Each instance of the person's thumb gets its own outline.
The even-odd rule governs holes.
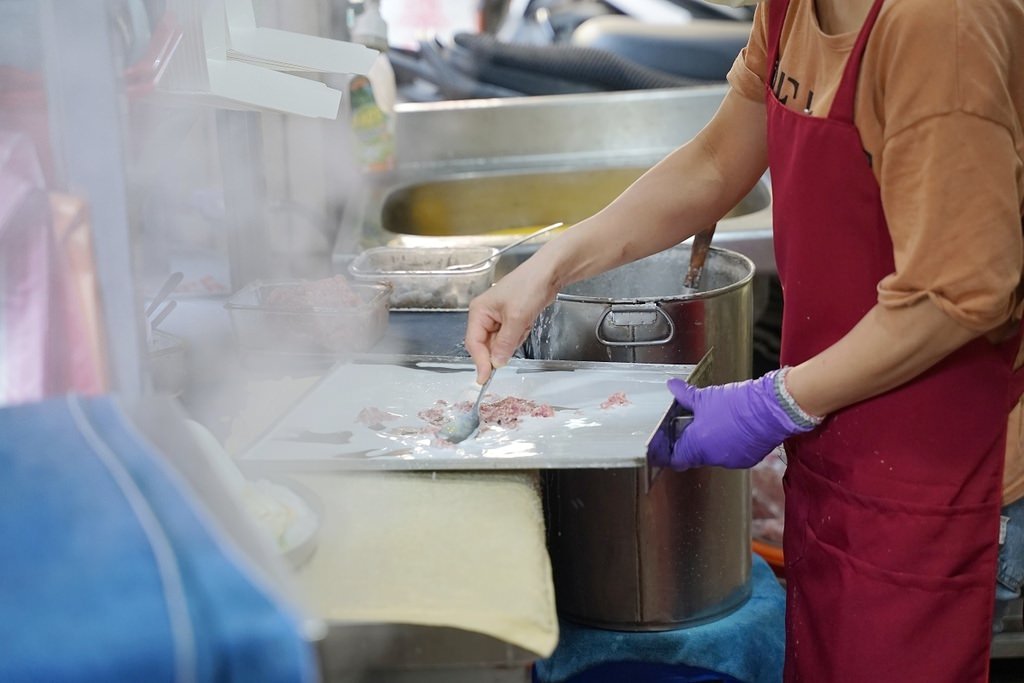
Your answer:
[[[703,465],[704,463],[696,444],[693,434],[689,433],[689,427],[677,439],[673,446],[673,450],[671,458],[670,465],[673,469],[680,471]]]
[[[473,358],[476,371],[476,380],[478,384],[482,385],[494,370],[490,356],[485,357],[481,355]]]
[[[667,381],[667,387],[681,406],[692,412],[694,407],[695,402],[698,389],[692,386],[682,379],[676,378],[672,378]]]
[[[490,350],[491,355],[490,360],[494,368],[499,368],[507,365],[521,343],[521,339],[515,336],[505,324],[497,333],[494,337]]]

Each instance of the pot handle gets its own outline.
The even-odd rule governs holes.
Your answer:
[[[595,329],[595,336],[600,343],[607,346],[649,346],[666,344],[675,337],[675,326],[670,316],[655,302],[636,304],[616,304],[608,306],[597,322]],[[653,314],[650,322],[645,321],[637,324],[619,323],[618,326],[625,327],[633,327],[648,326],[656,322],[659,315],[668,325],[668,335],[662,339],[638,341],[616,341],[607,339],[600,334],[608,317],[615,313],[648,313]]]

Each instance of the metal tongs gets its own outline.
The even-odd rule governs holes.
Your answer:
[[[496,259],[497,257],[511,249],[523,243],[564,225],[564,222],[558,222],[540,229],[501,248],[491,255],[484,259],[470,264],[456,264],[445,267],[445,271],[467,270],[476,268]]]
[[[165,301],[174,291],[184,278],[183,273],[179,272],[174,272],[168,277],[150,303],[145,309],[144,313],[148,320],[151,329],[155,330],[174,309],[178,305],[176,300]]]

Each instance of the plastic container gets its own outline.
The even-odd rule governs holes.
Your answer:
[[[348,267],[349,274],[355,280],[365,282],[388,282],[393,289],[390,299],[390,308],[398,310],[465,310],[473,298],[487,290],[494,283],[497,258],[493,258],[498,250],[492,247],[460,247],[428,248],[402,247],[377,247],[368,249],[355,258]],[[450,266],[462,264],[469,265],[489,258],[489,261],[475,267],[457,270],[444,270]]]
[[[315,282],[293,281],[250,283],[231,297],[224,306],[229,311],[236,340],[242,351],[258,351],[323,354],[341,354],[367,351],[385,335],[388,322],[388,308],[391,286],[385,283],[348,283],[340,277]],[[308,295],[314,288],[321,288],[319,294],[323,294],[323,285],[336,282],[342,293],[353,295],[355,302],[341,296],[312,301]]]

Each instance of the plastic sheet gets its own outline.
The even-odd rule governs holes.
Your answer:
[[[646,442],[672,399],[664,384],[670,376],[686,377],[694,366],[515,359],[497,372],[484,403],[512,396],[551,406],[555,413],[549,417],[527,417],[511,428],[490,426],[458,445],[442,443],[426,429],[430,426],[418,415],[440,399],[450,403],[476,398],[475,371],[467,359],[402,357],[337,366],[240,457],[243,461],[295,468],[380,470],[513,469],[603,467],[642,467],[646,460]],[[387,414],[379,424],[358,417],[365,408]],[[610,399],[622,391],[626,403]]]

